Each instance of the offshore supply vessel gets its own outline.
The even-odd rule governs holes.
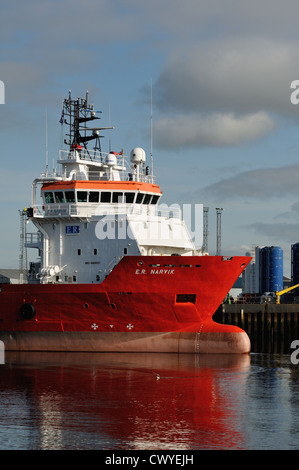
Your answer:
[[[248,257],[209,256],[196,247],[179,210],[175,212],[159,205],[162,193],[154,178],[152,160],[147,166],[145,151],[139,147],[132,149],[129,163],[123,152],[102,151],[101,132],[109,128],[96,125],[100,118],[87,97],[73,99],[70,91],[63,103],[60,124],[67,127],[65,143],[67,148],[59,151],[60,171],[46,172],[32,182],[32,204],[22,212],[27,221],[34,224],[37,231],[23,234],[24,246],[38,249],[39,261],[30,264],[27,278],[22,278],[22,269],[19,284],[3,284],[0,296],[0,338],[6,350],[25,351],[151,352],[197,353],[249,353],[250,340],[244,331],[235,326],[218,324],[211,318],[231,287],[250,261]],[[37,200],[37,187],[41,195],[41,205]],[[94,143],[93,149],[87,148],[90,141]]]

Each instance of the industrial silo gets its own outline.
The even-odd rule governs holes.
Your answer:
[[[279,291],[283,289],[283,251],[280,247],[273,246],[269,247],[264,247],[260,249],[260,260],[259,264],[260,280],[260,293],[271,292]]]
[[[292,285],[294,285],[299,284],[299,243],[298,243],[291,245],[291,279]]]

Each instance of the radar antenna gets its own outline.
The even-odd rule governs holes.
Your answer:
[[[69,146],[70,150],[82,149],[82,145],[88,152],[87,145],[88,142],[94,140],[94,145],[93,150],[99,152],[102,156],[101,140],[104,136],[100,135],[99,131],[107,129],[114,129],[114,127],[87,127],[89,122],[101,119],[101,118],[95,115],[102,112],[94,110],[94,105],[88,103],[88,90],[85,98],[80,98],[72,99],[70,89],[69,91],[69,97],[63,100],[62,112],[60,120],[61,125],[65,124],[69,126],[69,133],[65,133],[68,139],[64,139],[64,143]]]

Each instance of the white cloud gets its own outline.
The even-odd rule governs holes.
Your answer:
[[[185,147],[226,146],[234,146],[257,139],[274,129],[275,124],[272,118],[262,111],[256,113],[238,117],[231,113],[223,114],[215,113],[205,116],[198,114],[189,114],[173,117],[164,117],[159,119],[155,124],[154,129],[155,142],[159,147],[173,149],[179,147]]]

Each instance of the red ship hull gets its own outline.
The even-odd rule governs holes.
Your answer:
[[[48,351],[101,351],[201,353],[248,353],[250,349],[250,342],[246,333],[238,327],[217,324],[211,318],[235,281],[250,261],[249,257],[234,257],[230,258],[203,256],[150,256],[143,257],[125,256],[101,284],[37,284],[3,285],[0,297],[0,340],[4,342],[5,350]]]

